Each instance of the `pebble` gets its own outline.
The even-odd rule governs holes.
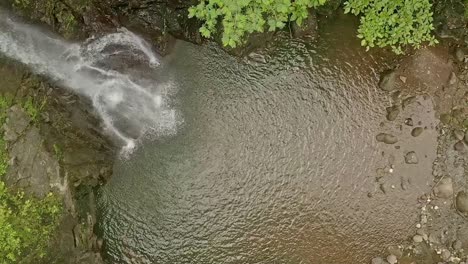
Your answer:
[[[422,227],[420,223],[416,224],[416,226],[418,229]]]
[[[405,162],[408,164],[416,164],[418,163],[418,159],[416,153],[413,151],[408,152],[405,156]]]
[[[416,102],[416,97],[414,96],[410,96],[412,97],[409,97],[403,100],[402,105],[403,108],[405,108],[409,105],[415,102]]]
[[[426,224],[428,220],[427,221],[427,216],[426,215],[422,215],[421,218],[421,222],[422,224]]]
[[[463,141],[459,141],[454,145],[454,149],[457,151],[459,151],[459,152],[464,150],[465,146],[465,145]]]
[[[455,55],[456,59],[460,62],[463,62],[465,57],[465,53],[464,52],[461,48],[457,48],[456,53],[455,51]]]
[[[413,126],[413,120],[411,118],[407,118],[404,123],[408,126]]]
[[[463,140],[465,135],[465,133],[461,130],[457,129],[453,131],[454,138],[459,141]]]
[[[400,112],[400,111],[397,106],[392,106],[394,107],[389,107],[385,110],[387,110],[387,116],[386,116],[388,121],[392,121],[396,120],[396,119],[398,116]]]
[[[382,142],[388,144],[394,144],[399,141],[398,140],[396,136],[389,134],[385,133],[381,133],[376,136],[376,140],[379,142]]]
[[[457,195],[456,200],[456,204],[457,210],[461,212],[462,213],[468,213],[468,194],[464,191],[460,191]]]
[[[389,264],[393,264],[397,263],[397,257],[394,255],[390,255],[388,256],[387,257],[387,262],[391,263]]]
[[[417,137],[422,134],[423,130],[423,128],[421,127],[417,127],[415,128],[411,131],[411,135],[414,137]]]
[[[446,261],[447,260],[451,257],[451,255],[450,251],[449,251],[445,249],[444,249],[441,254],[442,259]]]
[[[387,249],[388,253],[392,255],[395,255],[397,258],[401,258],[403,256],[403,252],[400,247],[396,246],[389,246]]]
[[[373,258],[371,262],[371,264],[385,264],[385,262],[382,258],[378,257],[374,258]]]
[[[434,193],[437,197],[442,198],[451,198],[453,195],[453,186],[452,179],[448,177],[445,178],[444,177],[434,189]]]
[[[406,83],[407,79],[408,78],[404,76],[400,76],[399,79],[404,83]]]
[[[423,241],[423,237],[420,235],[417,235],[413,236],[413,241],[416,243],[421,243]]]
[[[452,245],[453,249],[458,250],[460,250],[462,247],[462,242],[459,240],[455,240],[457,241],[454,241]]]
[[[379,86],[382,90],[387,91],[391,91],[395,89],[396,87],[395,85],[396,73],[392,71],[387,71],[381,75],[381,78],[379,82]]]
[[[455,73],[453,72],[452,72],[449,80],[449,84],[452,85],[456,84],[458,81],[458,79]]]

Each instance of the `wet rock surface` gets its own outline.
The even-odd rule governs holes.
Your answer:
[[[84,100],[77,100],[77,97],[68,95],[63,90],[53,87],[39,77],[30,74],[21,66],[6,60],[0,60],[0,76],[9,76],[9,78],[0,80],[0,94],[13,99],[14,104],[8,109],[3,130],[10,161],[4,180],[9,188],[26,191],[25,193],[41,198],[51,191],[63,198],[64,214],[60,225],[53,239],[49,254],[39,263],[84,263],[103,263],[94,230],[96,219],[95,202],[93,188],[102,184],[110,177],[114,153],[110,143],[101,136],[98,120],[86,109],[90,109]],[[26,98],[34,98],[34,102],[43,105],[38,116],[32,117],[22,106]]]

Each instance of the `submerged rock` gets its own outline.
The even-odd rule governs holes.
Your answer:
[[[389,255],[387,258],[387,262],[391,264],[394,264],[398,262],[397,259],[398,258],[394,255]]]
[[[468,145],[468,129],[465,133],[464,138],[463,138],[465,143],[467,143]]]
[[[453,134],[456,140],[460,140],[459,141],[464,139],[465,133],[461,130],[457,129],[453,131]]]
[[[434,189],[434,193],[437,197],[442,198],[449,198],[453,196],[453,186],[452,179],[448,177],[447,178],[443,178],[440,182]]]
[[[376,140],[379,142],[382,142],[388,144],[396,144],[394,143],[398,142],[398,138],[396,136],[389,134],[385,133],[381,133],[376,136]]]
[[[398,116],[400,112],[400,111],[397,106],[392,106],[394,107],[389,107],[385,110],[387,110],[387,116],[386,116],[388,121],[392,121],[396,120],[396,119]]]
[[[411,135],[414,137],[417,137],[422,134],[424,129],[421,127],[417,127],[415,128],[411,131]]]
[[[465,145],[464,141],[459,141],[454,145],[454,149],[457,151],[463,151],[465,149]]]
[[[412,97],[407,97],[407,98],[403,100],[402,105],[403,108],[405,108],[409,105],[414,104],[412,103],[416,102],[416,97],[414,96],[410,96]]]
[[[408,152],[405,156],[405,162],[408,164],[416,164],[418,163],[418,159],[416,153],[413,151]]]
[[[457,195],[456,200],[456,204],[457,210],[461,212],[462,213],[468,213],[468,194],[464,191],[460,191]]]
[[[386,263],[381,257],[377,257],[375,258],[374,258],[371,260],[371,264],[386,264]]]
[[[391,91],[395,89],[396,87],[396,83],[395,81],[397,77],[395,72],[393,71],[387,71],[382,74],[381,77],[379,84],[379,86],[382,90],[387,91]]]
[[[407,118],[405,121],[405,125],[409,126],[413,126],[413,122],[412,118]]]
[[[462,248],[462,242],[459,240],[455,240],[457,241],[454,241],[452,245],[453,249],[458,250]]]
[[[423,241],[423,237],[420,235],[417,235],[413,236],[413,241],[416,243],[421,243]]]

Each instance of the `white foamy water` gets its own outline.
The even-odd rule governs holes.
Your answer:
[[[176,112],[168,104],[168,94],[172,88],[171,84],[163,84],[137,76],[129,74],[122,65],[126,63],[136,63],[150,70],[159,66],[159,59],[146,41],[129,31],[123,28],[114,33],[98,38],[92,38],[81,44],[67,42],[59,37],[29,25],[18,22],[2,13],[0,17],[0,53],[29,66],[34,72],[48,77],[75,92],[90,98],[96,111],[102,119],[104,129],[124,143],[123,151],[129,153],[135,146],[137,141],[143,136],[149,134],[169,134],[175,132],[177,124]],[[117,61],[120,66],[115,68],[112,64]]]

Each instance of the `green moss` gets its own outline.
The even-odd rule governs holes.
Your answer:
[[[64,156],[62,148],[57,144],[55,144],[53,145],[54,153],[58,161],[62,161]]]
[[[29,116],[33,122],[37,122],[41,112],[44,108],[47,102],[47,100],[45,99],[40,102],[36,102],[30,97],[29,96],[23,104],[23,108]]]
[[[38,19],[54,27],[58,32],[62,34],[67,38],[71,37],[80,30],[80,24],[79,22],[81,14],[90,4],[92,0],[69,0],[65,1],[53,0],[15,0],[13,5],[17,10],[22,12],[26,16],[31,19]]]
[[[61,213],[61,202],[55,195],[51,193],[42,199],[27,196],[21,191],[14,192],[8,189],[3,181],[0,181],[0,264],[21,263],[27,259],[27,262],[36,263],[45,256],[49,241],[58,223]],[[7,171],[9,158],[4,138],[0,137],[0,177],[3,177]],[[0,97],[0,126],[6,121],[6,112],[11,103],[5,97]]]

